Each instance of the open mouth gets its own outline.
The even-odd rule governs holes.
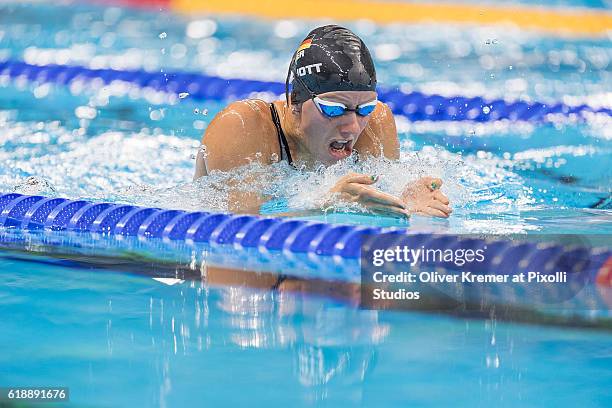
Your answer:
[[[335,140],[330,143],[329,148],[330,153],[333,157],[337,159],[341,159],[349,156],[352,152],[352,140]]]

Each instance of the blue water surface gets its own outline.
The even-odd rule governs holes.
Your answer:
[[[0,77],[0,117],[3,171],[0,175],[0,190],[196,210],[227,211],[223,177],[201,182],[199,186],[188,185],[193,175],[195,153],[208,122],[226,105],[227,101],[198,101],[115,84],[107,87],[75,81],[65,87]],[[381,186],[395,194],[404,182],[398,175],[436,175],[446,181],[442,191],[450,196],[455,211],[448,223],[431,222],[432,229],[460,233],[467,232],[610,233],[611,138],[608,117],[540,124],[503,122],[485,123],[408,122],[400,117],[398,123],[404,167],[370,167],[381,175]],[[145,10],[92,6],[81,3],[67,5],[3,3],[0,57],[40,64],[59,63],[101,68],[190,71],[225,77],[284,81],[286,63],[299,39],[318,21],[287,20],[275,22],[226,16],[189,16]],[[380,85],[452,96],[460,94],[544,102],[588,103],[594,106],[609,106],[611,47],[605,38],[569,37],[491,26],[486,27],[436,24],[379,26],[365,22],[346,22],[368,42],[376,60]],[[294,210],[310,206],[341,173],[288,177],[286,181],[278,189],[276,198],[288,199]],[[405,221],[338,215],[314,217],[321,220],[379,225],[406,225]]]
[[[154,266],[137,249],[124,259],[51,254],[42,243],[26,238],[22,246],[0,251],[0,314],[3,324],[0,336],[0,386],[69,386],[72,405],[103,407],[159,406],[163,407],[273,405],[314,406],[383,406],[607,407],[612,405],[612,335],[607,325],[581,329],[573,319],[547,324],[536,319],[513,323],[492,315],[373,311],[358,308],[354,290],[335,281],[288,280],[273,290],[278,276],[251,273],[247,262],[239,272],[214,272],[202,262],[206,275],[184,279],[163,281],[152,279]],[[74,82],[63,87],[0,76],[0,190],[190,210],[227,211],[223,175],[192,183],[194,159],[203,131],[228,101],[195,101],[148,90]],[[609,118],[570,119],[552,123],[413,123],[397,118],[403,158],[399,166],[365,163],[381,174],[381,188],[396,191],[403,176],[434,174],[446,180],[442,190],[451,197],[455,211],[447,221],[416,217],[409,221],[340,211],[308,216],[326,222],[408,227],[416,231],[463,233],[612,234],[611,165],[612,136]],[[284,81],[288,61],[297,43],[318,21],[272,21],[229,16],[192,16],[74,3],[6,2],[0,3],[0,59],[22,60],[34,64],[71,64],[99,68],[190,71],[235,78]],[[375,56],[380,84],[407,91],[521,100],[609,106],[611,47],[608,38],[570,38],[512,28],[431,24],[379,26],[363,21],[346,23],[363,37]],[[276,167],[271,173],[289,177],[275,192],[293,205],[308,202],[344,169],[290,174]],[[550,0],[545,5],[609,8],[608,2]],[[164,276],[173,276],[172,264]]]

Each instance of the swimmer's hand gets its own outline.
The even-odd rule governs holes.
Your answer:
[[[442,180],[438,178],[428,177],[424,177],[414,182],[407,185],[401,197],[407,208],[410,214],[414,214],[446,218],[453,212],[449,205],[449,199],[439,189],[442,184]]]
[[[396,197],[376,189],[373,185],[378,180],[378,176],[368,175],[364,174],[351,173],[341,178],[329,192],[333,195],[325,201],[324,207],[333,206],[333,200],[337,199],[348,202],[358,203],[362,205],[372,212],[399,217],[409,217],[410,214],[406,205],[403,201]]]

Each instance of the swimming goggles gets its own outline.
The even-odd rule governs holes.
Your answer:
[[[377,104],[377,99],[357,106],[353,109],[348,108],[347,106],[341,103],[323,100],[317,96],[313,95],[312,98],[315,105],[321,113],[328,117],[332,118],[341,116],[350,111],[354,112],[360,116],[368,116],[373,112]]]

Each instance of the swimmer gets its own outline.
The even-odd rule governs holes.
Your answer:
[[[260,100],[243,100],[232,103],[218,114],[206,129],[202,141],[207,153],[197,155],[195,180],[213,170],[228,171],[255,161],[265,164],[273,164],[275,157],[292,165],[297,162],[313,169],[319,164],[331,165],[341,160],[358,160],[367,156],[384,157],[393,160],[399,160],[399,142],[394,118],[388,106],[377,100],[375,67],[367,47],[359,37],[348,29],[335,25],[327,25],[313,29],[299,46],[292,57],[287,75],[285,99],[271,103]],[[375,188],[378,177],[374,175],[350,173],[340,179],[330,191],[330,197],[361,204],[372,212],[403,217],[416,214],[446,218],[452,213],[448,199],[440,190],[442,179],[425,177],[407,185],[399,198]],[[252,196],[229,201],[256,204],[246,211],[258,211],[265,198]],[[289,81],[293,87],[289,93]]]

